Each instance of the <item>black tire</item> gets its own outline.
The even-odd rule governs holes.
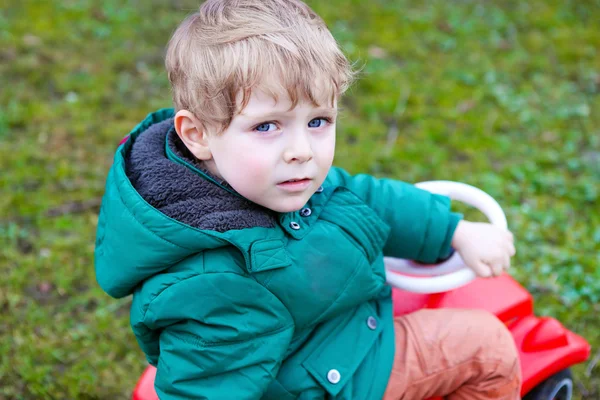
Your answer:
[[[570,369],[566,369],[557,373],[544,381],[537,386],[524,397],[523,400],[572,400],[573,396],[573,378]]]

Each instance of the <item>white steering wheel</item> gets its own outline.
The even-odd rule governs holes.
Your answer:
[[[449,259],[435,266],[422,266],[408,260],[389,257],[384,257],[387,282],[393,286],[408,291],[418,293],[437,293],[449,291],[465,285],[476,278],[476,274],[465,265],[459,254],[455,252]],[[453,200],[457,200],[481,210],[493,224],[503,228],[507,228],[507,222],[506,217],[501,207],[490,195],[479,189],[466,184],[452,181],[428,181],[415,184],[416,186],[434,193],[448,196]]]

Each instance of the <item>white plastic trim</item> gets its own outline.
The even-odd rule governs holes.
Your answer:
[[[435,266],[420,266],[408,260],[389,257],[384,258],[387,281],[390,285],[408,291],[418,293],[437,293],[449,291],[465,285],[476,278],[475,273],[466,267],[458,253],[454,253],[448,260]],[[433,193],[445,195],[454,200],[460,201],[476,208],[483,212],[492,224],[502,227],[507,229],[507,222],[506,217],[501,207],[490,195],[479,189],[468,184],[451,181],[427,181],[414,185]]]

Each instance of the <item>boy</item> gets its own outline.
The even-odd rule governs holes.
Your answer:
[[[507,267],[514,250],[511,234],[488,224],[471,223],[448,211],[449,200],[397,181],[350,175],[333,166],[337,101],[352,80],[352,70],[322,20],[300,0],[210,0],[178,27],[169,44],[166,63],[177,112],[161,109],[138,125],[117,152],[108,179],[98,226],[95,260],[98,284],[113,297],[133,295],[130,323],[149,362],[157,367],[155,386],[160,399],[420,399],[438,395],[454,399],[518,399],[520,384],[518,357],[510,334],[496,318],[478,310],[424,310],[393,320],[390,288],[385,284],[384,255],[434,262],[449,256],[452,246],[479,276],[497,276]]]

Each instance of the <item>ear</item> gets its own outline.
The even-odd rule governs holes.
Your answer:
[[[202,124],[189,110],[181,110],[176,113],[174,120],[175,129],[179,137],[194,156],[200,160],[206,161],[212,159],[212,154],[209,147],[207,133]]]

